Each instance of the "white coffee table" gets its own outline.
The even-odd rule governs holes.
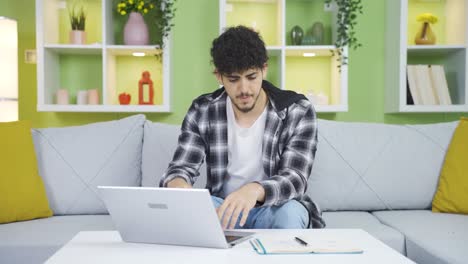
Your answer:
[[[326,236],[332,239],[346,239],[365,251],[361,254],[331,254],[323,255],[317,254],[295,255],[258,255],[247,241],[240,244],[230,249],[216,249],[192,247],[148,244],[128,243],[123,242],[117,231],[92,231],[80,232],[45,263],[50,264],[65,263],[69,264],[76,263],[110,263],[114,264],[125,263],[180,263],[221,264],[225,263],[242,264],[252,263],[259,264],[271,264],[310,263],[318,264],[323,263],[392,263],[415,263],[362,230],[358,229],[309,229],[307,230],[254,230],[259,233],[255,237],[264,238],[274,235],[287,238],[302,235],[308,236],[315,235]]]

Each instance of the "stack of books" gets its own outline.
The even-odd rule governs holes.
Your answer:
[[[451,105],[452,103],[443,66],[444,65],[407,65],[407,78],[408,86],[411,98],[415,105]]]

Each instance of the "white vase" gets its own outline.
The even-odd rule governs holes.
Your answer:
[[[86,32],[81,30],[72,30],[71,32],[70,30],[69,39],[71,44],[80,44],[78,45],[86,44]]]
[[[149,45],[149,37],[148,28],[145,22],[141,13],[135,12],[131,12],[127,21],[124,28],[124,36],[123,40],[125,45]]]

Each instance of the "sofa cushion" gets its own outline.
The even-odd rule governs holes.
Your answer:
[[[432,202],[432,210],[435,212],[455,213],[468,214],[468,164],[467,160],[468,154],[468,118],[462,118],[455,131],[447,152],[442,170],[440,176],[439,182],[436,194]]]
[[[52,212],[49,206],[43,182],[38,173],[37,162],[31,132],[31,121],[19,121],[15,122],[0,123],[0,166],[1,170],[0,175],[0,223],[19,221],[52,216]]]
[[[403,234],[396,230],[386,225],[384,225],[374,216],[368,212],[348,211],[342,211],[340,212],[324,212],[322,216],[327,225],[326,228],[354,228],[361,229],[367,232],[371,235],[405,256],[405,240]]]
[[[142,159],[142,186],[149,187],[159,186],[159,182],[166,169],[171,161],[177,146],[178,137],[180,133],[180,126],[146,121],[144,127],[144,141]],[[205,163],[200,168],[200,175],[193,186],[196,188],[204,188],[206,184],[206,167]]]
[[[141,185],[141,160],[143,133],[144,115],[137,115],[119,120],[72,127],[56,128],[34,129],[33,134],[38,161],[40,174],[43,178],[51,207],[55,215],[78,214],[102,214],[107,212],[97,192],[97,185],[136,186]]]
[[[406,211],[381,211],[373,213],[381,222],[398,230],[406,236],[406,251],[408,257],[418,263],[423,263],[427,264],[436,263],[465,263],[468,258],[468,253],[466,243],[468,236],[468,216],[462,215],[439,213],[434,213],[429,210],[410,210]]]
[[[55,216],[50,218],[21,222],[0,225],[0,259],[0,263],[43,263],[59,249],[81,231],[115,230],[110,215],[77,215],[75,216]]]
[[[458,121],[425,125],[397,125],[343,122],[318,120],[318,144],[316,156],[309,182],[307,193],[318,203],[322,210],[364,210],[368,211],[390,209],[421,209],[430,207],[437,184],[441,166],[443,162],[446,150]]]

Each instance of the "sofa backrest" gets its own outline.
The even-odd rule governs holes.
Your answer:
[[[447,148],[458,122],[452,122],[422,125],[397,125],[332,121],[318,119],[318,147],[311,175],[309,179],[307,192],[323,211],[349,210],[427,209],[430,205],[438,182],[439,174]],[[142,160],[142,186],[157,186],[174,153],[181,126],[156,123],[146,121],[144,128],[144,142]],[[206,181],[206,169],[204,163],[195,187],[204,188]]]
[[[154,187],[159,186],[159,182],[162,176],[172,159],[178,142],[178,137],[180,133],[180,125],[175,125],[146,121],[144,127],[144,141],[142,157],[142,186],[149,187]],[[206,164],[204,163],[200,168],[200,176],[196,181],[194,187],[197,188],[204,188],[206,184]]]
[[[323,211],[336,210],[368,210],[407,209],[424,209],[429,208],[438,183],[439,173],[445,157],[445,153],[458,122],[452,122],[423,125],[398,125],[342,122],[323,120],[318,120],[318,144],[316,156],[309,182],[307,192]]]
[[[145,115],[135,115],[123,119],[80,126],[56,128],[33,129],[32,133],[38,162],[39,173],[44,182],[50,206],[55,215],[80,214],[104,214],[108,212],[98,195],[97,185],[125,186],[141,186],[141,159],[143,140],[143,126],[145,119]]]

